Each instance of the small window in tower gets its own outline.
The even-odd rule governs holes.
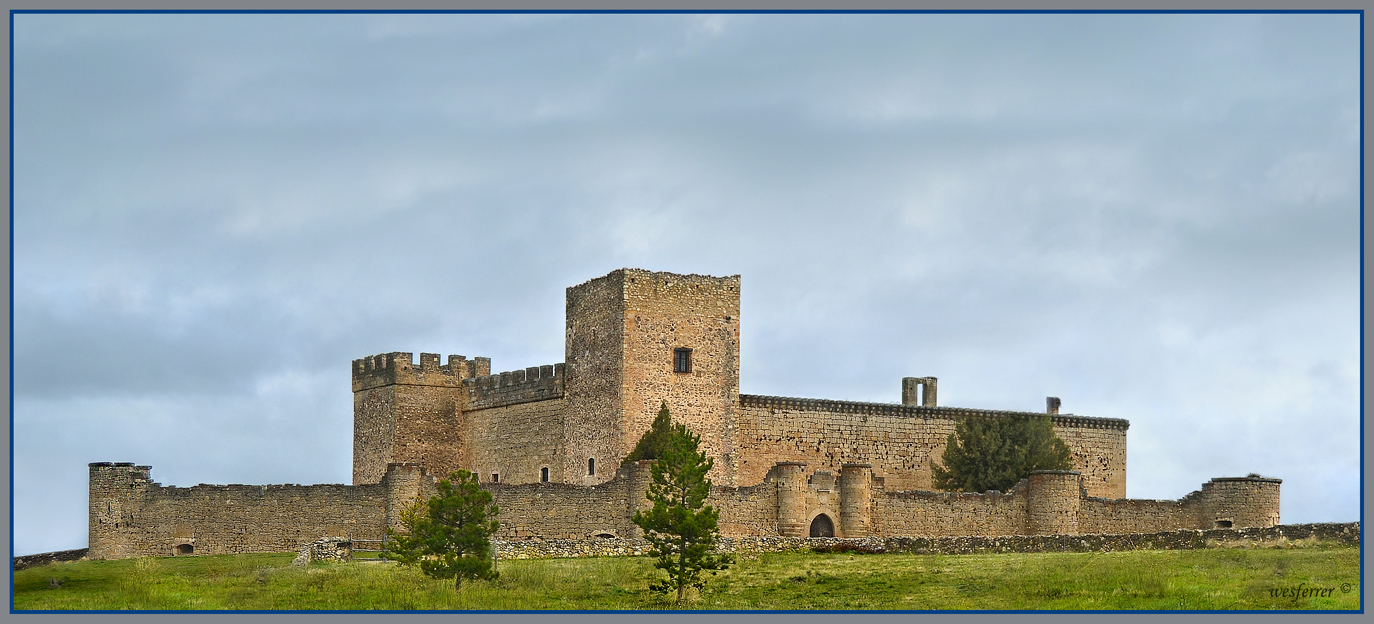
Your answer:
[[[674,350],[674,371],[680,373],[691,373],[691,356],[692,350],[689,348],[678,348]]]
[[[491,481],[494,483],[499,483],[499,473],[492,473],[491,476]]]
[[[541,469],[541,482],[549,482],[549,470],[546,466]]]
[[[589,458],[588,463],[588,476],[595,476],[595,458]]]

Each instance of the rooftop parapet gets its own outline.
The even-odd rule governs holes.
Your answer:
[[[1028,416],[1044,416],[1044,413],[949,407],[939,407],[817,399],[740,394],[740,407],[745,408],[761,408],[788,411],[818,411],[860,415],[879,415],[914,418],[937,418],[955,420],[971,417]],[[1055,425],[1079,428],[1094,428],[1127,430],[1130,422],[1122,419],[1081,416],[1070,414],[1054,414],[1050,418]]]
[[[441,364],[440,355],[435,353],[421,353],[418,365],[413,360],[413,354],[409,352],[391,352],[352,360],[352,383],[354,392],[393,384],[453,387],[460,387],[464,379],[490,374],[490,358],[478,357],[468,360],[463,355],[448,355],[448,364]]]
[[[565,363],[558,363],[466,379],[462,382],[468,390],[469,402],[468,409],[482,409],[556,398],[561,398],[564,394],[565,378]]]

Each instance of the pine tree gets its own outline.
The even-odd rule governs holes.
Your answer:
[[[698,450],[700,438],[680,423],[671,429],[661,456],[651,465],[652,482],[646,497],[654,503],[652,509],[635,513],[633,520],[644,532],[653,549],[651,554],[656,557],[655,567],[667,571],[668,579],[651,584],[651,589],[664,593],[676,592],[677,602],[682,604],[687,587],[704,587],[703,572],[725,569],[734,559],[728,554],[711,555],[718,536],[718,510],[704,503],[710,492],[711,481],[705,476],[713,466],[713,460]],[[666,414],[666,407],[660,411],[660,416]]]
[[[941,465],[932,465],[933,484],[936,488],[948,491],[983,492],[989,490],[1007,491],[1034,470],[1068,470],[1072,468],[1071,453],[1067,445],[1054,434],[1052,422],[1048,415],[1034,416],[971,417],[958,422],[955,433],[949,436]]]
[[[499,574],[493,570],[493,546],[491,538],[500,527],[496,518],[500,509],[492,503],[492,494],[479,488],[475,474],[461,469],[438,483],[438,495],[426,501],[418,499],[401,513],[402,532],[387,531],[388,540],[383,555],[407,566],[417,566],[431,578],[455,578],[455,591],[461,590],[462,579],[494,579]]]
[[[662,454],[672,433],[671,419],[667,403],[663,401],[657,415],[650,428],[641,438],[631,452],[625,459],[623,465],[639,460],[651,460],[658,459]]]

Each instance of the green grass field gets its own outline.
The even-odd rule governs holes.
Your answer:
[[[1360,609],[1358,548],[1310,546],[1301,548],[1240,548],[1203,550],[965,555],[874,555],[775,553],[744,559],[715,577],[682,608],[742,610],[775,609],[1018,610],[1022,609],[1111,610]],[[306,568],[289,566],[294,553],[71,562],[15,572],[15,610],[320,610],[412,610],[677,609],[646,589],[657,571],[645,557],[502,561],[499,580],[465,583],[461,593],[454,593],[451,581],[430,580],[417,571],[385,563],[314,564]]]

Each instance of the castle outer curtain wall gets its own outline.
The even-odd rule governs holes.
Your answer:
[[[163,486],[149,480],[150,467],[121,463],[99,463],[90,466],[89,557],[93,559],[113,559],[143,556],[168,556],[176,554],[210,554],[296,551],[300,545],[325,536],[346,536],[361,539],[381,539],[385,528],[387,494],[384,483],[364,486],[330,485],[202,485],[185,488]]]
[[[838,538],[1108,534],[1151,533],[1181,529],[1264,527],[1278,525],[1279,480],[1256,477],[1215,479],[1178,501],[1141,501],[1087,497],[1078,473],[1071,471],[1036,472],[1005,493],[941,493],[925,491],[888,491],[867,464],[845,464],[838,475],[797,462],[778,463],[759,484],[746,487],[714,486],[707,502],[718,510],[721,535],[729,537],[814,537],[819,526]],[[201,485],[188,488],[166,487],[150,481],[148,466],[100,463],[91,465],[90,558],[293,551],[324,536],[380,541],[388,528],[400,529],[400,512],[408,505],[436,494],[436,476],[413,464],[391,464],[380,483],[360,485]],[[642,533],[632,520],[635,512],[649,508],[650,462],[640,461],[618,470],[610,481],[591,487],[560,483],[483,484],[500,509],[498,540],[640,538]]]

